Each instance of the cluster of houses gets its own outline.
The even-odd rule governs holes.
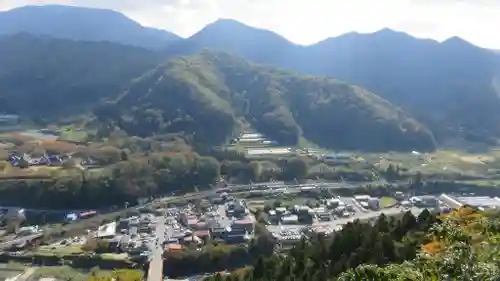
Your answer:
[[[17,167],[25,165],[30,166],[46,165],[49,166],[57,166],[62,164],[70,158],[70,156],[64,156],[64,157],[56,155],[48,155],[46,154],[40,157],[32,157],[27,154],[20,155],[14,152],[15,153],[10,153],[8,160],[13,166]]]
[[[72,158],[72,155],[56,155],[52,154],[52,155],[46,153],[40,157],[33,157],[30,155],[25,153],[21,155],[15,152],[11,152],[8,157],[8,161],[10,162],[12,166],[16,167],[39,166],[59,166]],[[80,164],[85,167],[90,167],[98,165],[97,161],[89,157],[84,158],[86,159],[81,159]]]

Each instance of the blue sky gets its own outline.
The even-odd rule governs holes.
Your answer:
[[[459,36],[477,45],[489,48],[500,49],[500,37],[497,32],[500,25],[500,0],[61,0],[57,1],[31,0],[0,0],[0,10],[31,4],[64,4],[89,7],[110,8],[121,12],[144,25],[169,30],[183,36],[189,36],[207,24],[221,18],[232,18],[250,25],[272,30],[299,44],[310,44],[332,36],[336,36],[350,31],[371,32],[387,27],[397,30],[404,31],[417,37],[432,38],[440,41],[452,36]]]

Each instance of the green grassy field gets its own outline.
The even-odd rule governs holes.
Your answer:
[[[481,186],[488,187],[486,186],[493,187],[499,187],[500,185],[500,180],[470,180],[466,181],[456,181],[459,183],[463,184],[467,184]]]
[[[425,174],[440,174],[444,175],[461,174],[465,174],[473,176],[496,176],[496,169],[500,168],[500,153],[497,151],[492,151],[488,153],[480,154],[472,154],[456,150],[439,150],[433,153],[416,154],[408,153],[397,153],[365,154],[359,155],[363,160],[375,166],[381,170],[387,169],[389,165],[397,166],[409,173],[413,174],[419,172]]]
[[[31,276],[27,281],[36,281],[42,278],[54,278],[57,280],[80,281],[83,281],[88,279],[90,275],[95,275],[99,277],[105,277],[109,276],[113,272],[98,269],[82,270],[75,269],[68,266],[56,266],[52,267],[42,267],[37,269]]]
[[[77,245],[70,245],[68,246],[42,246],[37,249],[34,253],[40,255],[54,256],[55,255],[60,256],[78,254],[82,254],[83,252],[82,247]]]
[[[382,197],[380,200],[380,208],[385,208],[389,207],[394,206],[397,202],[394,198],[390,197]]]

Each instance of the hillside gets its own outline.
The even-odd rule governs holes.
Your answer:
[[[441,43],[430,40],[417,39],[406,34],[385,29],[373,34],[350,34],[326,40],[308,48],[308,58],[310,65],[307,72],[326,75],[361,85],[378,93],[383,97],[412,112],[419,118],[448,131],[473,133],[488,136],[492,133],[497,137],[500,132],[500,115],[497,109],[500,103],[494,82],[500,70],[499,57],[489,50],[479,48],[459,38],[451,38]]]
[[[370,34],[351,33],[331,38],[310,46],[297,46],[273,32],[248,26],[233,20],[219,20],[207,26],[191,37],[172,45],[165,51],[170,54],[192,54],[205,49],[212,49],[232,53],[255,62],[291,69],[302,73],[328,76],[364,87],[410,112],[429,127],[442,139],[458,136],[484,141],[500,136],[500,113],[497,109],[500,104],[498,96],[498,75],[500,71],[499,55],[491,51],[477,47],[459,38],[452,38],[441,43],[432,40],[415,38],[407,34],[386,29]]]
[[[108,103],[105,110],[100,110],[96,113],[101,120],[113,120],[130,134],[144,136],[156,133],[177,132],[182,131],[205,143],[219,144],[231,138],[237,127],[237,120],[244,120],[261,132],[285,145],[295,145],[302,135],[309,140],[325,147],[342,149],[379,150],[433,150],[435,145],[432,134],[420,124],[408,115],[385,100],[362,88],[327,78],[304,76],[273,68],[255,65],[231,55],[206,51],[190,57],[176,58],[138,78],[126,93],[112,104]]]
[[[284,145],[295,145],[303,137],[324,147],[359,150],[432,150],[435,146],[432,134],[410,116],[387,101],[362,88],[327,78],[304,76],[278,69],[255,65],[228,54],[205,52],[189,57],[176,58],[165,63],[164,55],[144,49],[103,42],[83,42],[45,37],[37,37],[27,34],[19,34],[0,38],[0,51],[3,55],[0,59],[0,112],[17,114],[26,119],[51,122],[87,114],[92,111],[97,115],[100,124],[113,124],[124,128],[130,135],[147,136],[160,133],[183,132],[201,143],[220,144],[232,138],[242,123],[250,124],[256,129]]]
[[[157,29],[144,27],[120,13],[110,10],[77,7],[56,5],[46,5],[44,6],[27,6],[10,10],[4,12],[0,12],[0,35],[10,35],[24,32],[36,35],[48,35],[57,38],[90,41],[106,41],[128,45],[138,46],[151,49],[161,49],[171,42],[181,38],[173,33]]]
[[[126,88],[131,79],[140,75],[160,62],[162,57],[158,54],[138,48],[103,42],[76,42],[71,40],[55,39],[44,37],[37,37],[26,34],[19,34],[10,36],[0,37],[0,87],[0,112],[19,114],[27,118],[57,118],[63,115],[74,115],[85,112],[90,107],[103,98],[112,97],[117,95]]]
[[[386,29],[370,34],[350,33],[330,38],[309,46],[300,46],[271,31],[252,27],[231,19],[222,19],[208,25],[189,38],[183,39],[172,33],[144,27],[116,11],[56,5],[28,6],[0,13],[0,35],[9,35],[21,32],[83,41],[106,41],[163,51],[164,56],[192,55],[207,49],[236,55],[253,62],[292,70],[303,74],[327,76],[366,88],[409,113],[431,130],[440,143],[457,138],[494,144],[500,136],[500,113],[497,109],[500,105],[499,93],[500,85],[500,55],[496,52],[477,47],[459,38],[453,37],[441,43],[433,40],[416,38],[404,33]],[[138,67],[139,73],[145,70]]]

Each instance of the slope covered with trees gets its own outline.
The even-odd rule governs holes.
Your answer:
[[[413,150],[426,151],[435,149],[434,137],[427,129],[405,112],[365,89],[328,78],[301,75],[279,69],[257,65],[227,54],[207,51],[188,57],[181,57],[167,60],[163,54],[138,48],[103,42],[82,42],[23,34],[0,37],[0,51],[3,55],[0,59],[0,112],[19,114],[22,118],[50,122],[65,117],[73,117],[94,112],[100,127],[118,126],[131,135],[150,136],[155,134],[183,132],[200,144],[218,145],[232,138],[242,124],[249,125],[283,145],[294,145],[304,138],[325,147],[331,148],[375,151],[380,150]]]
[[[233,20],[219,20],[210,24],[188,39],[177,42],[166,48],[168,54],[192,54],[207,48],[232,53],[255,62],[291,69],[303,73],[328,76],[362,86],[410,112],[433,129],[434,133],[444,138],[456,136],[469,137],[483,141],[495,136],[500,136],[499,120],[498,75],[500,71],[500,56],[492,51],[480,48],[456,37],[441,43],[433,40],[415,38],[407,34],[386,29],[370,34],[349,33],[338,37],[333,37],[309,46],[298,46],[288,41],[279,35],[270,31],[251,27]]]
[[[202,143],[219,144],[231,138],[241,122],[247,122],[259,131],[285,145],[296,145],[302,136],[322,146],[341,149],[380,150],[433,150],[435,145],[432,135],[427,129],[401,110],[367,90],[328,78],[305,76],[277,69],[255,65],[231,55],[206,51],[193,56],[174,59],[148,72],[136,80],[130,88],[114,102],[108,102],[95,112],[102,122],[113,122],[132,135],[145,136],[158,133],[184,132]]]
[[[500,83],[500,56],[495,52],[477,47],[459,38],[454,37],[441,43],[433,40],[415,38],[407,34],[386,29],[370,34],[351,33],[331,38],[309,46],[299,46],[270,31],[251,27],[233,20],[223,19],[210,24],[189,38],[184,39],[167,32],[143,27],[118,12],[107,10],[50,5],[46,6],[29,6],[0,13],[0,36],[22,32],[77,40],[96,41],[106,41],[164,51],[164,56],[193,55],[205,49],[227,52],[255,62],[289,69],[302,73],[332,77],[364,87],[409,112],[431,130],[439,141],[445,141],[451,138],[460,137],[468,140],[494,143],[500,135],[500,117],[498,91]]]
[[[163,56],[143,49],[102,42],[98,43],[88,42],[82,42],[44,37],[37,37],[27,34],[18,34],[10,36],[0,37],[0,89],[0,112],[18,114],[28,119],[33,117],[46,118],[81,114],[102,98],[112,97],[117,95],[126,88],[130,80],[140,75],[160,62]]]

